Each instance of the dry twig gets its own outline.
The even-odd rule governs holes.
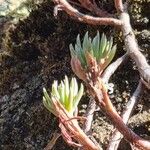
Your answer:
[[[132,113],[135,106],[138,102],[140,96],[143,90],[142,89],[142,85],[141,81],[140,81],[135,91],[130,99],[127,104],[122,115],[122,119],[125,124],[127,124],[128,120],[131,115],[131,113]],[[121,133],[116,129],[115,130],[112,135],[110,139],[110,141],[108,145],[107,150],[117,150],[120,142],[123,137]]]
[[[90,131],[93,119],[93,116],[96,109],[96,104],[92,97],[90,97],[90,99],[87,110],[86,109],[85,117],[87,118],[84,124],[82,129],[83,129],[84,132],[88,135],[90,135]]]
[[[123,12],[124,11],[124,7],[123,6],[122,0],[114,0],[116,10],[119,12]]]
[[[88,86],[91,91],[92,95],[95,93],[95,98],[97,105],[103,109],[106,112],[113,123],[119,131],[125,138],[127,140],[133,144],[136,148],[143,150],[150,150],[150,142],[145,140],[141,138],[130,129],[126,126],[121,117],[120,117],[115,109],[112,104],[107,93],[107,91],[104,86],[101,80],[99,79],[97,83],[99,85],[93,85],[93,83],[91,83]],[[103,96],[103,100],[102,102],[101,93],[100,95],[101,91]]]
[[[64,108],[60,102],[55,99],[53,99],[54,104],[56,112],[58,112],[60,121],[59,127],[61,128],[61,132],[64,139],[69,145],[74,146],[80,147],[81,146],[87,150],[99,150],[99,147],[94,144],[87,136],[83,131],[78,124],[78,123],[77,119],[72,119],[69,114]],[[74,139],[79,142],[77,143],[75,143],[75,142],[71,140]]]
[[[128,58],[128,54],[127,53],[125,54],[119,58],[114,62],[109,65],[104,72],[103,71],[102,78],[103,82],[107,84],[110,78],[121,64]]]
[[[59,4],[57,5],[60,5],[62,9],[66,11],[71,17],[73,17],[79,21],[81,21],[81,22],[90,24],[95,25],[108,25],[121,26],[122,22],[118,19],[112,18],[105,18],[95,17],[88,15],[86,15],[80,12],[76,9],[71,6],[66,0],[52,0],[57,3]]]
[[[57,131],[52,134],[53,135],[52,139],[48,142],[47,146],[43,149],[45,150],[52,150],[52,149],[56,143],[57,139],[62,135],[59,133],[57,133]]]

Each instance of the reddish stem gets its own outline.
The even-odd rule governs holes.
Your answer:
[[[110,14],[105,10],[100,9],[97,5],[96,3],[93,3],[89,0],[78,0],[84,8],[92,12],[93,13],[94,13],[100,17],[112,17],[112,14]]]
[[[110,118],[113,123],[116,127],[123,135],[125,138],[126,139],[130,142],[136,147],[142,150],[150,150],[150,142],[145,140],[141,138],[130,129],[126,126],[121,117],[120,117],[115,109],[112,104],[107,93],[105,88],[103,84],[102,83],[102,87],[101,91],[102,89],[103,100],[105,104],[106,105],[101,105],[101,103],[98,103],[99,106],[103,106],[103,108],[106,112]],[[96,94],[98,94],[97,92]]]
[[[128,121],[130,116],[131,116],[131,112],[132,114],[134,107],[135,109],[135,103],[136,105],[138,101],[141,94],[143,90],[142,89],[142,85],[141,81],[140,81],[137,88],[128,102],[124,111],[122,115],[122,119],[125,124],[127,124]],[[116,129],[115,130],[112,135],[109,142],[107,149],[108,150],[117,150],[120,142],[121,141],[123,137],[120,132]]]
[[[66,11],[67,13],[68,14],[73,17],[77,19],[78,21],[94,25],[108,25],[121,26],[122,24],[123,23],[119,20],[114,18],[105,18],[95,17],[88,15],[86,15],[80,12],[76,9],[71,6],[66,0],[53,0],[53,1],[58,3],[58,4],[62,6],[62,9]]]
[[[85,150],[99,150],[100,148],[91,141],[88,137],[83,131],[78,124],[78,121],[73,118],[73,120],[71,115],[70,117],[70,115],[65,109],[60,102],[55,99],[53,99],[53,101],[55,108],[56,112],[59,114],[59,118],[61,122],[59,123],[63,125],[63,130],[62,132],[67,134],[66,136],[64,135],[66,138],[66,142],[67,140],[69,144],[75,142],[70,141],[71,138],[72,140],[72,138],[76,140],[77,142],[78,140],[78,143],[82,145]]]
[[[124,7],[123,6],[122,0],[114,0],[116,10],[119,12],[123,12],[124,11]]]

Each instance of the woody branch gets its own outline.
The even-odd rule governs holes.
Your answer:
[[[122,0],[114,0],[116,10],[119,12],[123,12],[124,11],[124,7],[123,6]]]
[[[102,17],[104,18],[96,17],[84,14],[80,12],[69,4],[66,0],[52,0],[60,6],[62,10],[63,10],[72,17],[73,17],[79,21],[85,23],[87,23],[93,25],[106,25],[121,26],[122,22],[118,19],[114,18]]]
[[[143,88],[142,82],[140,80],[139,83],[135,91],[132,96],[129,100],[124,110],[124,111],[121,116],[123,120],[124,123],[127,124],[130,117],[133,112],[134,109],[139,100],[142,93],[144,89]],[[119,144],[123,137],[121,133],[120,133],[116,128],[113,132],[108,145],[107,150],[117,150],[119,146]]]
[[[110,78],[121,64],[125,62],[124,61],[129,57],[127,57],[127,53],[125,54],[121,57],[119,58],[114,62],[109,65],[106,69],[102,75],[102,79],[104,83],[108,84]],[[93,119],[94,113],[96,109],[96,104],[92,97],[90,97],[90,102],[89,100],[88,108],[87,108],[85,116],[87,119],[84,124],[83,129],[86,134],[90,134],[90,131]]]
[[[87,85],[90,91],[90,94],[93,95],[98,106],[104,110],[107,114],[108,116],[119,131],[125,138],[127,140],[132,143],[135,147],[141,150],[149,150],[150,148],[150,142],[143,139],[136,134],[130,129],[128,128],[113,106],[110,100],[106,90],[105,87],[101,81],[101,79],[98,79],[97,83],[95,83],[99,85],[94,85],[94,83],[92,82]],[[101,93],[100,95],[101,91],[102,92],[102,96],[101,97]],[[103,95],[103,99],[102,97]]]

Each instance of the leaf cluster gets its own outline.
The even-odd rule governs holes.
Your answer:
[[[99,65],[103,65],[103,69],[105,69],[107,66],[112,60],[115,54],[116,50],[116,45],[113,45],[113,38],[111,37],[109,41],[104,33],[103,35],[102,33],[101,39],[98,31],[97,34],[92,40],[91,36],[90,38],[87,31],[83,39],[83,41],[81,44],[80,35],[77,36],[76,43],[74,47],[72,46],[74,45],[70,44],[70,49],[72,58],[73,57],[77,57],[80,61],[81,64],[83,68],[87,68],[87,66],[86,53],[89,52],[96,60]]]
[[[43,99],[43,103],[46,108],[52,113],[56,116],[58,116],[59,115],[55,112],[55,108],[53,103],[53,99],[57,99],[71,115],[73,115],[81,98],[83,94],[84,90],[83,84],[80,85],[80,89],[78,86],[78,82],[77,84],[76,78],[72,78],[70,82],[69,81],[67,76],[65,76],[65,78],[58,86],[58,81],[54,81],[54,84],[53,82],[52,87],[51,96],[49,96],[49,95],[45,88],[43,88],[43,92],[44,94]]]

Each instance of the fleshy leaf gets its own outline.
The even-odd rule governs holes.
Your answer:
[[[90,65],[92,65],[88,59],[87,54],[88,52],[88,56],[89,56],[93,58],[90,60],[95,60],[93,64],[94,65],[98,64],[100,69],[100,74],[103,70],[103,66],[105,69],[110,62],[113,58],[116,51],[116,49],[114,52],[113,40],[112,36],[110,40],[109,41],[104,33],[103,33],[100,40],[100,35],[98,31],[97,34],[93,39],[93,40],[88,36],[88,32],[86,32],[85,36],[84,36],[82,44],[81,43],[79,34],[77,37],[75,47],[75,51],[72,45],[70,47],[72,59],[71,60],[71,64],[72,68],[75,73],[80,79],[85,80],[83,77],[89,67],[93,67]]]
[[[69,114],[73,116],[75,110],[76,110],[78,102],[79,102],[82,96],[84,90],[83,86],[84,85],[80,86],[80,90],[78,92],[78,86],[77,82],[75,78],[72,78],[70,82],[69,81],[67,76],[65,76],[65,78],[58,86],[58,82],[56,81],[53,82],[51,95],[50,97],[45,88],[43,88],[43,92],[44,94],[43,99],[43,103],[46,108],[52,113],[58,117],[58,114],[57,114],[59,110],[56,108],[59,108],[60,104],[64,107]],[[59,93],[59,98],[58,96]]]
[[[70,85],[69,99],[68,107],[67,107],[69,112],[72,111],[73,97],[74,99],[73,95],[74,89],[74,82],[72,78]]]
[[[105,69],[112,60],[116,52],[116,45],[114,45],[110,53],[108,59],[107,57],[103,66],[103,69]]]
[[[72,44],[69,45],[69,46],[72,58],[73,57],[77,55],[75,50],[74,49]]]
[[[57,114],[54,110],[47,102],[46,98],[44,96],[43,99],[43,103],[46,108],[52,113],[56,116],[57,116]]]
[[[88,32],[87,31],[83,39],[83,51],[87,51],[88,50],[89,42]]]
[[[80,86],[80,87],[79,91],[75,98],[74,97],[73,108],[76,109],[77,106],[82,96],[84,91],[84,87],[82,83]],[[75,110],[74,110],[74,111],[75,111]]]
[[[52,95],[55,95],[59,100],[60,98],[60,96],[57,88],[58,86],[58,82],[56,81],[55,80],[52,86]]]

